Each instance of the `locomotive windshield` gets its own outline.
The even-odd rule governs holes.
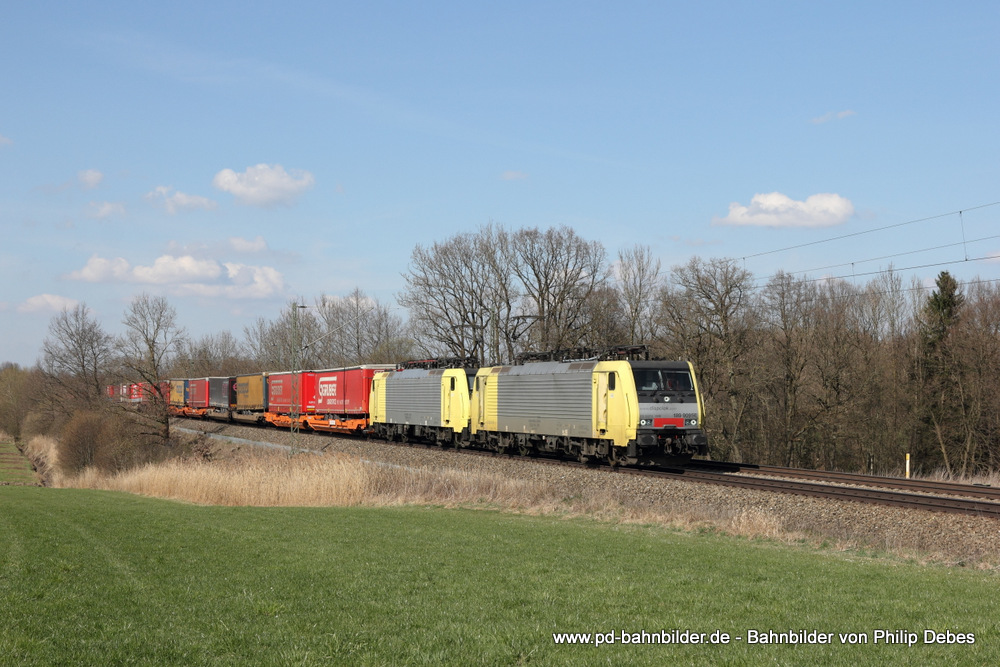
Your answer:
[[[673,391],[692,391],[693,387],[690,372],[679,370],[657,369],[633,369],[636,390],[640,392]]]

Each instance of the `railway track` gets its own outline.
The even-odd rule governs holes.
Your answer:
[[[751,475],[786,478],[803,479],[819,482],[860,486],[881,489],[889,489],[936,495],[955,496],[1000,501],[1000,488],[984,485],[973,485],[939,481],[896,478],[864,474],[814,470],[797,468],[712,461],[695,460],[687,467],[715,472],[740,473]]]
[[[1000,519],[1000,502],[975,499],[980,498],[1000,500],[1000,489],[922,480],[901,480],[874,476],[766,466],[749,466],[724,462],[695,461],[690,466],[660,469],[614,468],[614,473],[654,477],[838,500],[849,501],[931,511],[989,517]],[[534,462],[580,468],[594,468],[595,466],[566,460],[536,457],[528,459]],[[462,449],[465,453],[508,458],[520,458],[489,451]],[[806,478],[813,481],[799,481],[788,477]],[[881,488],[870,488],[877,485],[875,481],[884,482]],[[787,477],[785,479],[774,479],[763,475]],[[744,472],[758,473],[754,475],[735,474]],[[714,470],[698,469],[711,466]]]
[[[904,480],[865,475],[857,475],[800,469],[697,460],[688,466],[658,469],[620,468],[608,469],[611,474],[635,475],[821,498],[1000,519],[1000,489],[920,480]],[[528,461],[539,464],[595,469],[600,466],[544,457],[522,457],[485,450],[459,448],[459,452],[466,454]],[[411,442],[401,446],[440,449],[437,445]],[[209,437],[215,435],[204,429],[197,429]]]
[[[1000,520],[1000,502],[967,497],[931,495],[927,492],[900,491],[892,489],[855,486],[845,486],[843,480],[806,481],[737,474],[732,471],[724,472],[714,472],[689,468],[650,471],[621,469],[624,474],[644,474],[711,484],[823,498],[924,510],[995,518]],[[778,474],[773,471],[760,474]],[[850,484],[861,484],[858,480]],[[933,493],[944,493],[938,489]]]
[[[698,470],[707,462],[698,461],[691,466],[659,469],[615,468],[613,473],[654,477],[837,500],[1000,519],[1000,503],[968,497],[947,497],[929,494],[935,493],[1000,499],[1000,490],[986,487],[916,480],[901,480],[843,473],[832,473],[827,476],[821,471],[763,466],[753,466],[758,475],[742,475],[734,473],[746,472],[740,464],[712,462],[719,471]],[[595,468],[595,466],[566,460],[538,457],[525,459],[536,463],[581,468]],[[775,479],[759,475],[778,475],[780,471],[793,471],[802,475],[789,474],[785,476],[806,476],[810,473],[815,474],[814,481],[800,481],[793,479]],[[485,456],[517,459],[522,457],[482,450],[461,449],[463,453]],[[857,478],[886,480],[885,488],[868,488],[843,484],[863,484]],[[913,481],[912,485],[894,488],[908,488],[912,491],[893,490],[892,483]],[[410,444],[437,450],[435,445]]]

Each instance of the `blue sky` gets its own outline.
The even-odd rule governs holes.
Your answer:
[[[0,45],[0,359],[33,364],[51,319],[62,307],[85,302],[110,332],[118,332],[125,304],[141,291],[166,295],[193,336],[229,329],[239,337],[244,325],[260,316],[274,318],[289,298],[347,294],[356,287],[393,303],[412,250],[493,221],[515,229],[566,224],[610,252],[642,242],[669,268],[694,256],[747,258],[746,267],[762,278],[780,269],[818,276],[950,262],[914,272],[923,281],[945,268],[962,278],[1000,278],[1000,262],[961,260],[1000,255],[1000,235],[1000,204],[1000,186],[998,103],[1000,7],[981,2],[866,3],[384,3],[42,3],[14,1],[5,6]],[[838,241],[762,255],[768,251],[959,211],[967,211]],[[861,260],[963,242],[960,246],[871,262]]]

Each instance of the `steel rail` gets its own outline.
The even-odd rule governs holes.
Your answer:
[[[711,471],[738,472],[753,475],[765,475],[779,477],[787,477],[888,489],[908,490],[925,493],[1000,500],[1000,488],[995,487],[930,480],[895,478],[875,475],[774,466],[694,460],[688,466],[692,468],[706,468]]]
[[[1000,519],[1000,503],[968,498],[945,497],[895,491],[777,479],[693,470],[689,468],[678,468],[669,470],[651,471],[620,469],[623,474],[642,474],[686,480],[697,482],[823,498],[924,510],[995,518]]]

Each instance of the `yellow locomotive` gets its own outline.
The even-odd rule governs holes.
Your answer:
[[[590,461],[606,461],[615,465],[661,465],[682,462],[707,451],[707,440],[703,428],[704,410],[694,371],[689,362],[590,359],[559,362],[555,361],[478,368],[411,368],[377,373],[373,379],[369,402],[372,428],[376,435],[398,441],[417,439],[463,447],[471,446],[524,455],[545,452]]]

